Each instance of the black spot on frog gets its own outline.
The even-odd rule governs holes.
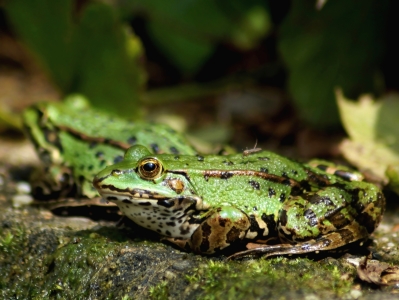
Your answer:
[[[100,151],[99,151],[95,153],[96,158],[99,158],[100,159],[104,157],[104,152]]]
[[[252,189],[258,190],[260,189],[260,185],[259,182],[252,180],[248,181],[248,183],[254,188]]]
[[[119,155],[115,157],[113,161],[114,164],[121,162],[123,160],[123,156],[121,155]]]
[[[150,145],[150,146],[154,153],[159,153],[160,151],[160,149],[158,145],[159,144],[153,143],[151,144]]]
[[[130,145],[132,145],[136,144],[137,140],[138,139],[134,136],[132,136],[127,139],[127,143]]]
[[[286,198],[285,193],[281,193],[279,198],[280,202],[284,202]]]
[[[173,147],[169,147],[171,148],[169,149],[172,154],[179,154],[179,151],[176,147],[172,146]]]
[[[233,175],[233,173],[226,171],[227,172],[222,172],[220,178],[223,179],[228,179],[232,177]]]
[[[313,227],[314,226],[316,226],[318,224],[317,217],[313,210],[309,209],[307,209],[304,213],[304,217],[308,219],[309,220],[308,224]]]

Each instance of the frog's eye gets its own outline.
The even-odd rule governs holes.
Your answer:
[[[157,178],[162,174],[163,170],[163,169],[162,165],[160,161],[154,158],[147,158],[140,162],[138,168],[138,172],[140,176],[144,179],[148,180],[152,180]]]

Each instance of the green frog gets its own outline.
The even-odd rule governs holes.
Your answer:
[[[80,96],[71,96],[63,102],[45,102],[37,104],[25,110],[23,116],[25,129],[36,148],[38,154],[43,163],[43,168],[34,174],[37,179],[33,187],[33,194],[38,203],[46,205],[52,209],[62,206],[75,206],[91,204],[103,205],[97,200],[101,199],[92,185],[92,178],[105,167],[122,160],[125,152],[130,146],[137,144],[145,145],[154,153],[158,154],[162,153],[185,154],[193,155],[197,153],[195,149],[191,147],[184,137],[166,125],[141,122],[134,122],[102,112],[91,107],[86,99]]]
[[[247,250],[234,254],[233,258],[244,255],[261,254],[266,256],[298,254],[336,249],[351,243],[364,241],[375,229],[381,220],[385,205],[385,199],[379,188],[372,184],[358,180],[359,176],[353,176],[338,169],[331,171],[331,166],[304,164],[299,163],[271,152],[259,150],[223,156],[219,155],[206,155],[153,154],[143,145],[135,145],[126,151],[123,161],[107,167],[94,177],[93,184],[105,200],[116,203],[125,215],[141,226],[157,232],[171,242],[185,249],[202,254],[214,254],[233,245],[247,245]]]

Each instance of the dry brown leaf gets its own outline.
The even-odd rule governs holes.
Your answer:
[[[359,264],[357,268],[358,277],[362,280],[371,283],[375,284],[379,286],[384,286],[391,285],[399,283],[399,267],[395,266],[392,266],[387,263],[382,262],[375,260],[368,260],[366,256]]]

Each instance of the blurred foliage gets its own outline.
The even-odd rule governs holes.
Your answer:
[[[340,86],[347,96],[357,98],[361,93],[381,91],[380,81],[377,80],[379,73],[385,46],[384,37],[388,0],[366,0],[364,1],[328,1],[320,11],[315,9],[315,3],[311,1],[293,1],[290,11],[281,26],[279,44],[282,56],[287,65],[289,78],[288,83],[289,89],[302,118],[315,126],[323,126],[334,125],[339,123],[337,109],[334,99],[334,88]]]
[[[64,94],[81,93],[87,96],[95,105],[133,117],[138,109],[137,100],[143,98],[140,92],[144,85],[146,76],[140,62],[144,51],[138,38],[128,30],[128,23],[138,18],[143,20],[148,37],[165,59],[179,71],[182,78],[193,78],[209,60],[221,44],[244,55],[256,49],[264,49],[264,57],[269,57],[270,48],[260,46],[269,37],[276,41],[281,59],[277,56],[280,69],[286,68],[288,87],[301,119],[314,126],[321,127],[335,126],[339,124],[338,112],[334,98],[334,88],[340,86],[348,97],[355,98],[363,92],[384,92],[380,67],[384,54],[386,22],[390,0],[338,1],[328,1],[319,9],[315,1],[292,1],[287,14],[281,15],[282,7],[290,1],[279,2],[256,0],[193,0],[189,1],[171,0],[134,0],[96,1],[8,0],[4,6],[7,18],[18,36],[38,58]],[[265,64],[274,64],[277,62],[265,59]],[[245,70],[250,77],[254,75],[253,70]],[[269,78],[270,74],[265,73],[263,78]],[[259,64],[259,69],[268,70]]]
[[[153,40],[165,55],[185,74],[192,74],[198,71],[206,59],[212,54],[219,43],[230,43],[241,49],[250,49],[256,46],[260,40],[271,30],[271,24],[267,1],[255,0],[221,0],[217,1],[209,0],[196,0],[192,1],[170,0],[166,1],[160,0],[126,0],[120,1],[123,10],[144,14],[148,20],[147,28]]]
[[[368,95],[364,95],[356,102],[346,98],[339,89],[336,94],[342,122],[350,138],[345,140],[341,144],[341,149],[342,153],[347,160],[361,170],[371,172],[386,183],[389,181],[391,187],[399,193],[399,128],[396,123],[391,120],[396,120],[399,113],[399,94],[391,94],[377,101]]]
[[[65,94],[76,92],[86,95],[93,103],[106,109],[127,115],[134,116],[137,112],[138,91],[143,82],[144,74],[138,63],[143,51],[139,39],[129,32],[128,28],[120,21],[115,9],[108,5],[98,2],[90,2],[79,12],[75,11],[73,0],[58,1],[46,0],[14,0],[6,2],[5,9],[9,20],[17,34],[37,57],[54,81]],[[114,99],[120,104],[115,106]]]

